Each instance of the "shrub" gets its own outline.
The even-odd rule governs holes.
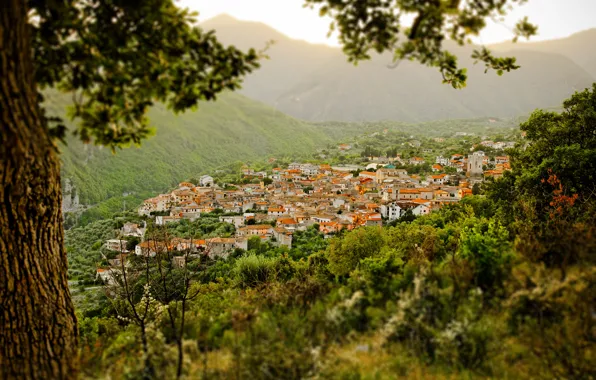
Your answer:
[[[378,254],[384,242],[382,229],[375,227],[368,227],[355,230],[340,239],[338,238],[333,239],[327,250],[327,256],[329,263],[329,270],[334,274],[338,276],[343,276],[348,274],[357,267],[361,259]]]
[[[250,254],[237,259],[233,272],[238,283],[243,287],[252,287],[267,281],[273,269],[274,259],[254,254]]]

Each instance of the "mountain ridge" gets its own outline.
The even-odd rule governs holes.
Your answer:
[[[459,56],[461,66],[469,69],[470,80],[467,89],[456,91],[443,84],[440,74],[434,69],[408,62],[402,63],[393,71],[385,68],[391,61],[390,53],[384,56],[386,63],[380,65],[374,60],[361,62],[356,69],[347,60],[340,49],[325,45],[314,45],[304,41],[292,39],[264,23],[247,22],[224,16],[220,24],[217,17],[202,24],[214,30],[223,42],[245,48],[263,43],[269,35],[280,40],[268,52],[271,56],[256,73],[249,75],[241,92],[247,96],[266,103],[294,117],[311,121],[356,121],[388,119],[413,122],[437,119],[497,116],[507,117],[515,114],[531,112],[535,108],[554,106],[574,92],[590,86],[596,79],[596,57],[594,61],[594,73],[585,69],[592,66],[588,53],[582,65],[568,55],[549,48],[533,49],[532,43],[519,44],[513,49],[507,49],[508,44],[495,48],[496,52],[504,55],[509,53],[516,56],[523,68],[499,77],[491,72],[485,75],[482,65],[474,65],[470,57],[473,47],[453,46],[452,51]],[[548,41],[541,41],[537,44],[548,44]],[[567,38],[578,39],[575,34]]]

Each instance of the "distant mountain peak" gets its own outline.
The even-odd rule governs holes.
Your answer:
[[[226,13],[223,13],[203,21],[201,22],[204,23],[223,24],[227,24],[238,23],[242,21]]]

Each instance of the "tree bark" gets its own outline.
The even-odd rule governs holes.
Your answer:
[[[77,377],[77,322],[67,283],[67,261],[64,247],[59,164],[57,149],[49,134],[37,97],[26,4],[25,0],[3,0],[0,12],[0,379],[71,379]]]

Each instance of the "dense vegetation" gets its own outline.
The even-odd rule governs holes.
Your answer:
[[[594,377],[594,353],[593,306],[595,302],[596,204],[596,86],[565,101],[563,113],[537,111],[521,127],[528,139],[512,153],[512,169],[503,179],[484,184],[482,195],[473,196],[422,217],[390,227],[366,227],[325,241],[314,228],[297,234],[291,251],[252,240],[248,252],[237,251],[226,260],[200,259],[187,269],[171,269],[195,275],[189,284],[192,300],[171,282],[177,296],[167,298],[155,278],[166,261],[137,260],[133,267],[153,266],[134,294],[137,305],[148,305],[145,323],[130,316],[134,308],[95,300],[102,307],[80,312],[83,367],[86,377],[136,378],[151,372],[164,379],[175,377],[177,349],[184,351],[183,369],[188,378],[342,378],[346,379],[456,377],[541,378],[587,379]],[[141,343],[141,337],[149,337],[146,348]],[[174,227],[182,235],[189,231]]]

